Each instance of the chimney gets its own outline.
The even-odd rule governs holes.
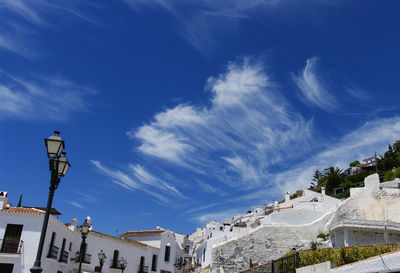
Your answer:
[[[71,225],[70,228],[72,231],[76,231],[77,229],[77,224],[78,220],[75,218],[74,217],[71,221]]]
[[[291,192],[287,191],[285,193],[285,202],[289,202],[290,200],[290,193]]]
[[[3,191],[0,191],[0,209],[6,209],[7,207],[8,198],[7,197],[7,192]]]
[[[321,189],[321,193],[324,197],[325,193],[325,187],[322,187]]]
[[[88,223],[90,226],[89,230],[92,230],[93,226],[92,224],[91,217],[89,216],[87,216],[86,219]]]

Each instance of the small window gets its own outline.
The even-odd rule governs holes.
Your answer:
[[[152,258],[152,264],[151,271],[155,271],[153,272],[157,271],[157,260],[158,256],[154,254]]]
[[[119,252],[118,250],[114,250],[113,258],[112,263],[112,268],[118,268]]]
[[[145,257],[143,256],[141,256],[140,261],[139,269],[139,273],[144,273],[145,259]]]
[[[57,259],[57,257],[54,257],[53,248],[56,236],[56,233],[54,232],[52,232],[51,240],[50,242],[49,251],[47,257],[48,258],[52,258]]]
[[[220,225],[220,231],[224,230],[223,229],[222,225],[221,227]]]
[[[203,261],[205,261],[205,255],[206,249],[203,249]]]
[[[69,251],[73,250],[72,249],[72,242],[70,242],[69,245]]]
[[[165,256],[164,261],[165,261],[169,262],[170,260],[170,254],[171,248],[168,244],[165,248]]]

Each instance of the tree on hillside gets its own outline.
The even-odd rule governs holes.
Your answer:
[[[360,162],[358,160],[354,160],[356,161],[351,162],[349,166],[351,167],[355,167],[360,165]]]
[[[331,166],[332,167],[327,168],[324,173],[324,177],[326,180],[326,190],[327,194],[332,194],[334,189],[340,186],[344,180],[344,175],[341,169],[340,168]]]
[[[378,160],[378,169],[381,171],[387,171],[392,170],[393,167],[398,167],[400,164],[399,152],[395,152],[395,150],[392,145],[389,145],[388,148],[389,149],[385,152],[383,156],[381,154],[380,157]],[[396,146],[396,149],[399,149],[397,142],[399,141],[395,142]]]
[[[314,173],[313,178],[311,184],[311,188],[314,189],[318,190],[318,188],[320,188],[323,175],[317,168]]]
[[[395,153],[400,153],[400,140],[397,140],[397,141],[393,143],[393,149]]]

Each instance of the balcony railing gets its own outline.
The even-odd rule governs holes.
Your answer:
[[[47,257],[53,259],[57,259],[59,251],[59,248],[53,245],[51,245],[50,248],[49,253]]]
[[[83,258],[83,259],[82,263],[89,264],[91,263],[91,256],[93,255],[89,254],[85,254]]]
[[[18,241],[7,240],[0,239],[0,253],[20,254],[23,252],[23,242],[22,240]]]
[[[69,262],[68,261],[69,253],[70,252],[64,251],[61,253],[60,262],[65,263]]]
[[[91,263],[91,256],[93,255],[89,254],[84,254],[83,260],[82,263],[89,264]],[[79,253],[78,251],[75,255],[75,257],[73,257],[69,260],[76,262],[74,263],[78,263],[80,262],[79,257]]]
[[[139,264],[138,269],[138,273],[148,273],[149,271],[149,267],[147,266],[142,266],[142,268]]]

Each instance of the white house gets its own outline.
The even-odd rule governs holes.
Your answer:
[[[184,261],[187,257],[188,241],[185,235],[179,235],[170,231],[161,229],[153,232],[157,236],[150,236],[148,241],[145,236],[123,236],[119,238],[91,230],[87,236],[82,267],[83,272],[100,272],[98,254],[102,249],[108,258],[102,268],[103,273],[115,273],[122,272],[118,261],[123,258],[127,261],[126,273],[181,273],[185,271]],[[7,203],[7,193],[2,191],[0,197],[0,273],[29,273],[35,261],[44,215],[44,209],[12,207]],[[64,224],[50,214],[41,262],[43,273],[76,273],[78,268],[77,258],[82,240],[79,227],[75,218],[70,224]],[[145,235],[145,231],[137,231],[138,234]],[[136,237],[142,241],[135,240]]]

